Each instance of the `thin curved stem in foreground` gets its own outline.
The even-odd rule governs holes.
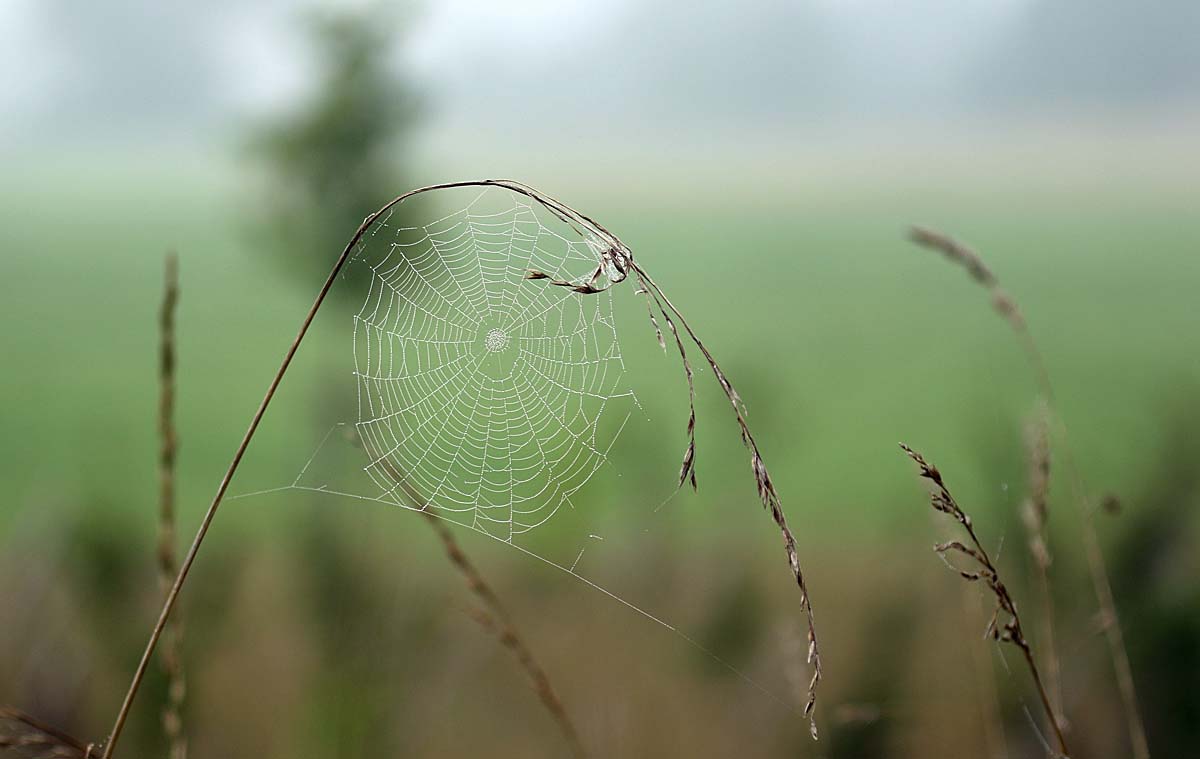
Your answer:
[[[105,745],[102,759],[111,759],[122,732],[133,702],[141,685],[158,642],[162,635],[199,550],[237,470],[275,394],[311,324],[326,298],[340,272],[364,233],[379,216],[404,199],[437,187],[427,187],[412,191],[396,198],[365,219],[335,262],[330,273],[301,324],[299,331],[287,350],[280,366],[270,383],[231,461],[203,518],[191,545],[168,592],[125,696]]]
[[[812,610],[797,556],[794,538],[788,528],[774,487],[740,410],[737,395],[712,357],[679,313],[641,269],[633,265],[628,249],[615,236],[596,221],[553,198],[519,182],[488,179],[443,183],[417,188],[394,198],[364,220],[337,258],[270,383],[239,444],[172,583],[125,695],[104,748],[102,759],[111,759],[153,655],[204,540],[245,454],[259,426],[311,325],[343,268],[368,229],[395,206],[416,195],[444,189],[467,187],[498,187],[530,198],[577,231],[585,230],[612,246],[603,254],[611,258],[601,261],[601,272],[607,267],[620,274],[613,282],[623,280],[628,268],[633,267],[644,284],[649,285],[675,315],[706,357],[735,408],[745,444],[752,450],[752,466],[763,502],[770,510],[783,535],[789,563],[802,594],[801,603],[807,616],[809,631],[809,660],[815,669],[805,710],[811,721],[815,697],[815,688],[821,677]]]

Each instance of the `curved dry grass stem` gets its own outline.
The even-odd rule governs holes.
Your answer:
[[[808,589],[800,564],[795,539],[787,523],[781,502],[756,441],[748,426],[740,397],[713,356],[681,313],[649,275],[633,258],[631,251],[614,235],[591,219],[524,186],[520,186],[519,191],[536,200],[573,227],[578,223],[603,239],[609,246],[596,269],[584,283],[555,280],[539,270],[528,270],[525,279],[545,281],[549,285],[565,288],[584,296],[606,291],[608,285],[596,286],[602,274],[609,272],[612,284],[623,281],[630,272],[636,276],[640,292],[646,296],[649,316],[658,344],[665,349],[665,341],[655,313],[660,314],[672,335],[684,369],[689,395],[689,415],[686,428],[688,444],[683,455],[679,475],[679,487],[688,482],[696,489],[696,454],[695,433],[696,417],[694,371],[677,324],[682,327],[688,338],[701,352],[733,408],[743,444],[751,453],[750,464],[760,499],[781,532],[790,568],[801,593],[801,609],[805,615],[808,643],[807,660],[813,672],[806,694],[804,713],[809,720],[812,738],[818,738],[814,711],[817,687],[823,677],[814,616]]]
[[[823,676],[814,615],[806,582],[799,562],[795,539],[787,523],[781,502],[756,441],[749,428],[740,397],[712,354],[676,307],[642,267],[634,259],[630,250],[616,236],[590,219],[555,201],[551,201],[535,192],[525,192],[572,226],[579,222],[609,245],[599,265],[585,282],[556,281],[539,270],[527,270],[525,278],[568,289],[583,296],[604,292],[610,285],[596,286],[602,274],[608,273],[612,284],[621,283],[631,271],[639,283],[639,293],[646,295],[649,317],[659,345],[665,349],[666,344],[655,313],[661,315],[671,334],[680,357],[688,387],[689,413],[686,429],[688,441],[681,463],[678,479],[681,488],[686,482],[696,489],[696,400],[694,372],[679,326],[703,356],[732,406],[743,444],[750,452],[750,464],[760,499],[781,532],[789,565],[801,593],[800,603],[807,625],[807,660],[813,672],[805,698],[804,715],[809,719],[812,738],[818,738],[814,712],[817,686]]]
[[[1069,756],[1069,750],[1044,684],[1030,645],[1024,635],[1017,606],[986,550],[978,539],[972,519],[964,512],[948,489],[939,470],[909,446],[901,443],[901,448],[918,466],[921,477],[933,484],[930,502],[934,510],[949,515],[960,524],[969,537],[970,545],[955,540],[937,544],[933,548],[944,561],[965,580],[984,583],[996,598],[996,606],[984,635],[998,642],[1010,642],[1021,651],[1035,685],[1060,753],[1064,757]],[[954,565],[951,560],[952,555],[969,562],[969,569]]]
[[[159,315],[160,337],[160,383],[159,416],[160,456],[159,466],[158,563],[160,586],[163,593],[168,593],[177,570],[175,518],[175,488],[178,439],[174,421],[176,388],[175,376],[176,358],[175,320],[179,296],[178,257],[171,252],[165,259],[164,291]],[[187,759],[187,740],[183,732],[182,707],[186,692],[186,683],[181,652],[183,630],[178,616],[167,626],[160,655],[161,664],[167,679],[167,695],[162,714],[162,725],[167,742],[169,759]]]
[[[414,196],[442,189],[469,187],[498,187],[530,198],[577,231],[583,228],[613,245],[606,255],[613,255],[621,260],[609,264],[628,266],[628,249],[599,223],[560,202],[524,184],[510,180],[488,179],[441,183],[418,188],[397,196],[364,219],[336,260],[282,360],[232,457],[166,596],[104,746],[102,759],[111,759],[153,655],[166,627],[179,595],[218,510],[260,424],[310,327],[338,276],[366,231],[382,216],[395,206]],[[776,500],[772,510],[783,531],[792,567],[802,591],[802,602],[808,614],[810,634],[810,655],[815,671],[808,709],[811,717],[815,685],[821,675],[807,591],[795,555],[795,542],[783,519]],[[755,470],[760,479],[760,494],[764,487],[765,466],[759,476],[760,457],[754,447]],[[597,272],[588,288],[571,287],[581,293],[594,290],[591,285],[599,278]],[[774,490],[766,478],[767,491],[773,495]],[[700,345],[715,370],[716,364]],[[733,391],[719,374],[729,394]],[[751,446],[743,420],[743,433]]]
[[[300,329],[285,353],[282,363],[270,383],[222,479],[163,603],[160,613],[151,630],[149,639],[140,659],[105,744],[102,759],[111,759],[118,743],[131,709],[159,640],[162,636],[181,590],[234,476],[275,394],[310,326],[354,248],[366,230],[375,219],[398,202],[428,188],[423,188],[398,197],[367,218],[360,226],[335,262],[330,273],[301,324]]]
[[[694,375],[676,325],[676,319],[704,357],[731,405],[740,431],[742,443],[750,452],[750,464],[761,503],[770,513],[782,536],[789,566],[801,594],[800,604],[807,626],[807,660],[812,669],[812,676],[807,689],[803,713],[809,719],[811,736],[816,739],[818,735],[814,712],[817,688],[823,675],[814,614],[809,593],[799,560],[795,539],[788,525],[781,502],[758,446],[745,418],[741,398],[711,353],[675,306],[644,269],[630,259],[630,264],[638,279],[642,290],[658,309],[675,339],[684,368],[689,390],[690,413],[687,425],[688,445],[684,454],[679,479],[680,486],[687,480],[695,487],[695,402]],[[652,308],[650,313],[659,343],[663,342]]]
[[[1130,662],[1108,575],[1107,566],[1095,525],[1094,513],[1069,441],[1065,423],[1060,417],[1058,423],[1063,442],[1063,458],[1072,488],[1074,499],[1080,510],[1084,549],[1089,571],[1113,665],[1135,759],[1149,759],[1150,753],[1142,719]],[[965,267],[971,276],[991,293],[993,306],[1008,322],[1020,341],[1024,352],[1046,402],[1053,407],[1055,396],[1044,359],[1016,303],[1000,288],[998,280],[984,264],[977,253],[947,235],[921,227],[910,229],[910,238],[914,243],[941,253],[950,260]]]

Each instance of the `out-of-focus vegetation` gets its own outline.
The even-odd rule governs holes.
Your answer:
[[[677,363],[661,354],[637,299],[617,297],[621,344],[648,423],[630,428],[575,506],[607,521],[606,541],[590,543],[579,572],[693,638],[713,656],[578,581],[504,545],[459,530],[461,542],[507,604],[595,756],[1041,756],[1024,673],[983,640],[987,603],[941,566],[928,547],[941,538],[898,440],[908,440],[938,462],[1003,568],[1031,632],[1041,629],[1019,515],[1026,479],[1021,429],[1037,390],[1008,329],[962,272],[904,241],[909,223],[933,224],[976,246],[1021,305],[1045,356],[1089,495],[1121,504],[1097,515],[1154,755],[1183,755],[1196,744],[1200,529],[1194,436],[1200,404],[1200,344],[1194,294],[1200,279],[1196,122],[1186,109],[1140,118],[1144,102],[1115,84],[1092,98],[1120,120],[1055,111],[1046,119],[991,115],[985,125],[905,123],[932,92],[983,93],[991,109],[1005,87],[1051,106],[1156,45],[1161,54],[1128,80],[1161,82],[1154,106],[1182,101],[1195,64],[1169,36],[1193,17],[1185,3],[1126,17],[1132,3],[1108,4],[1076,28],[1084,4],[1032,3],[989,36],[1006,81],[982,52],[957,80],[894,88],[877,131],[855,121],[838,139],[822,133],[823,108],[844,115],[902,77],[904,39],[868,46],[895,11],[882,7],[856,28],[828,7],[773,3],[720,24],[679,25],[676,7],[637,7],[591,36],[556,30],[539,38],[575,51],[562,66],[524,69],[482,44],[463,47],[488,89],[456,104],[472,128],[439,132],[415,152],[416,87],[391,65],[399,17],[387,11],[310,17],[322,55],[305,98],[236,147],[157,146],[138,151],[44,148],[13,157],[0,188],[0,362],[0,700],[94,739],[107,731],[159,603],[154,567],[156,327],[162,252],[181,252],[183,297],[179,317],[180,533],[188,537],[330,262],[366,213],[415,184],[509,174],[567,201],[618,233],[685,312],[736,382],[796,533],[823,636],[822,742],[813,745],[794,703],[804,684],[802,627],[777,538],[758,506],[725,402],[706,371],[699,374],[700,493],[671,499],[687,411]],[[286,491],[227,502],[182,597],[189,685],[185,722],[195,757],[562,756],[565,744],[503,648],[474,622],[473,600],[418,517],[382,505]],[[1049,537],[1069,738],[1079,757],[1128,756],[1124,723],[1079,543],[1077,512],[1055,454]],[[233,489],[236,494],[291,482],[353,389],[348,292],[319,318]],[[152,671],[123,743],[126,757],[163,753],[158,714],[166,683]],[[146,67],[104,45],[92,79],[124,81]],[[791,19],[824,38],[798,61],[782,53]],[[785,101],[774,84],[829,69],[843,78],[802,82],[806,97]],[[1053,65],[1061,28],[1077,30],[1070,65]],[[573,558],[577,535],[549,530],[550,551]],[[793,111],[819,123],[805,138],[787,133]],[[573,128],[601,124],[577,141]]]
[[[254,206],[261,227],[258,244],[282,258],[285,269],[307,274],[327,272],[336,253],[363,218],[393,194],[405,176],[406,140],[418,117],[418,98],[412,86],[391,69],[390,57],[396,46],[397,13],[378,4],[365,9],[313,11],[307,18],[308,37],[317,54],[319,78],[314,94],[294,110],[259,129],[247,145],[251,160],[264,170],[261,205]]]
[[[871,189],[798,186],[799,203],[776,192],[715,199],[672,191],[670,207],[651,215],[592,185],[559,192],[619,232],[677,299],[740,385],[800,539],[826,637],[825,742],[838,755],[905,755],[979,744],[979,704],[990,681],[974,667],[974,608],[928,551],[933,536],[920,490],[893,445],[904,438],[930,449],[990,535],[1005,537],[1000,559],[1015,574],[1025,569],[1017,513],[1025,482],[1020,423],[1034,403],[1034,386],[1007,331],[966,277],[902,240],[906,220],[934,220],[985,250],[1041,339],[1092,492],[1120,494],[1122,513],[1101,518],[1154,744],[1187,737],[1189,698],[1165,698],[1193,644],[1194,494],[1185,481],[1191,456],[1178,442],[1199,386],[1189,292],[1200,276],[1190,252],[1200,232],[1185,206],[1153,208],[1115,188],[1051,186],[1038,191],[919,189],[893,177]],[[162,239],[182,250],[184,287],[180,334],[181,526],[193,526],[314,288],[288,287],[278,270],[249,255],[237,230],[240,211],[197,182],[189,196],[155,202],[158,180],[125,187],[155,209],[153,227],[132,230],[79,194],[69,227],[49,214],[37,225],[8,223],[6,245],[52,252],[15,259],[20,280],[45,287],[6,287],[6,302],[22,320],[3,334],[5,355],[22,357],[4,372],[5,474],[13,507],[4,511],[3,595],[17,614],[4,626],[1,697],[92,735],[104,731],[153,612],[154,322]],[[412,755],[553,753],[559,739],[505,654],[464,613],[470,600],[417,518],[381,506],[274,496],[227,503],[185,596],[191,687],[188,722],[198,752],[228,755],[360,755],[378,745]],[[592,746],[610,755],[741,752],[767,756],[808,747],[802,722],[668,633],[576,582],[468,533],[463,539],[509,601]],[[701,492],[672,502],[659,515],[689,536],[597,550],[589,567],[625,597],[669,620],[784,698],[792,686],[780,673],[795,602],[722,415],[722,401],[701,374]],[[659,438],[613,450],[619,478],[598,478],[577,504],[631,525],[655,526],[645,493],[669,493],[685,421],[677,369],[662,356],[632,299],[622,312],[622,342]],[[1052,517],[1068,696],[1078,742],[1096,756],[1121,740],[1108,662],[1090,621],[1093,610],[1064,480],[1055,481]],[[269,415],[239,489],[287,483],[307,459],[319,422],[331,370],[350,371],[347,322],[333,309],[287,384],[296,402]],[[1034,751],[1018,699],[1023,682],[996,670],[1009,740]],[[131,750],[157,745],[153,680],[129,736]],[[6,204],[34,214],[51,197],[32,187]]]

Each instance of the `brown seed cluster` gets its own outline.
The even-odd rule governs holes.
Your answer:
[[[917,464],[921,476],[933,485],[929,503],[935,511],[949,515],[962,526],[969,539],[969,544],[956,540],[935,544],[934,550],[951,568],[967,581],[984,583],[995,598],[996,605],[985,631],[985,636],[1002,643],[1011,643],[1021,651],[1029,669],[1056,740],[1058,750],[1062,756],[1070,756],[1064,736],[1044,685],[1030,645],[1024,634],[1017,606],[986,550],[978,539],[972,519],[959,505],[947,487],[939,470],[911,447],[901,443],[901,448]],[[952,560],[956,557],[966,560],[966,566],[957,565]]]

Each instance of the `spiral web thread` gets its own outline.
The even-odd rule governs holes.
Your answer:
[[[634,398],[623,383],[624,367],[608,292],[586,297],[525,279],[526,272],[537,269],[563,281],[582,282],[596,267],[602,243],[584,232],[569,237],[542,221],[544,210],[511,193],[487,190],[461,210],[419,227],[394,226],[390,215],[378,221],[354,258],[355,265],[368,268],[370,285],[362,307],[354,318],[353,350],[358,390],[358,431],[370,456],[364,469],[380,491],[379,499],[401,502],[408,487],[422,494],[430,511],[508,542],[548,521],[603,465],[616,435],[600,422],[607,415],[629,417],[613,401]]]
[[[366,272],[369,292],[355,317],[352,344],[359,403],[354,435],[346,437],[348,422],[338,422],[328,431],[290,484],[229,496],[229,500],[293,491],[396,505],[407,510],[423,510],[483,534],[569,576],[678,637],[777,705],[802,714],[797,708],[673,624],[577,570],[584,548],[568,563],[549,557],[513,539],[547,522],[605,464],[609,450],[640,403],[624,382],[624,367],[613,316],[612,287],[584,294],[551,283],[589,284],[611,243],[508,187],[484,189],[467,207],[415,228],[397,224],[391,211],[376,219],[351,256],[348,277]],[[329,478],[338,470],[314,466],[337,438],[360,439],[367,454],[364,482],[354,485]],[[525,279],[530,271],[541,272],[538,280]]]

